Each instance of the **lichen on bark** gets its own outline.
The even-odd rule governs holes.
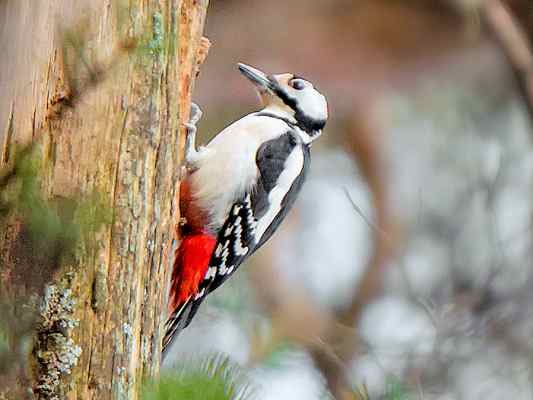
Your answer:
[[[38,373],[38,379],[34,390],[39,399],[62,400],[65,394],[61,384],[61,376],[72,374],[72,368],[76,366],[82,351],[81,347],[74,342],[71,335],[73,329],[79,324],[79,320],[74,316],[74,309],[76,301],[72,294],[72,290],[67,287],[70,282],[66,281],[66,285],[60,283],[47,285],[45,291],[40,308],[38,325],[36,331],[36,343],[33,351],[37,365]]]

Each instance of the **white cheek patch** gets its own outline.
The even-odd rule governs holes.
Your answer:
[[[328,116],[327,109],[327,103],[325,97],[314,89],[313,88],[309,88],[297,94],[296,98],[299,109],[307,116],[314,120],[320,121],[322,120],[326,120]]]

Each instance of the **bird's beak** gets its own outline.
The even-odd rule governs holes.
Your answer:
[[[272,92],[274,88],[273,82],[269,78],[266,74],[261,71],[257,69],[242,63],[239,63],[238,66],[240,72],[246,77],[262,92],[269,91],[267,92]]]

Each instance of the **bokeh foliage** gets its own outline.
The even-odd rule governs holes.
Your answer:
[[[157,381],[148,382],[145,386],[143,391],[142,400],[254,400],[254,391],[242,369],[231,361],[228,357],[220,354],[214,354],[202,360],[190,360],[169,371]]]
[[[14,155],[13,165],[0,172],[0,226],[12,222],[13,218],[21,221],[27,231],[34,250],[44,251],[48,255],[53,257],[62,254],[72,254],[75,247],[82,239],[85,247],[94,243],[94,235],[104,224],[108,224],[111,220],[111,213],[102,194],[96,191],[83,195],[68,198],[56,196],[50,199],[41,187],[41,181],[42,173],[45,169],[38,151],[34,146],[29,146],[22,149]]]

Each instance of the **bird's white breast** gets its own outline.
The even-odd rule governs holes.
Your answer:
[[[253,114],[249,114],[226,128],[221,132],[204,148],[200,150],[201,156],[197,164],[197,170],[190,176],[193,201],[209,215],[209,228],[216,230],[223,224],[230,207],[237,199],[242,198],[243,194],[252,188],[256,181],[258,174],[258,169],[256,163],[256,154],[259,147],[265,142],[281,135],[287,131],[288,127],[283,121],[273,118],[256,116]]]

